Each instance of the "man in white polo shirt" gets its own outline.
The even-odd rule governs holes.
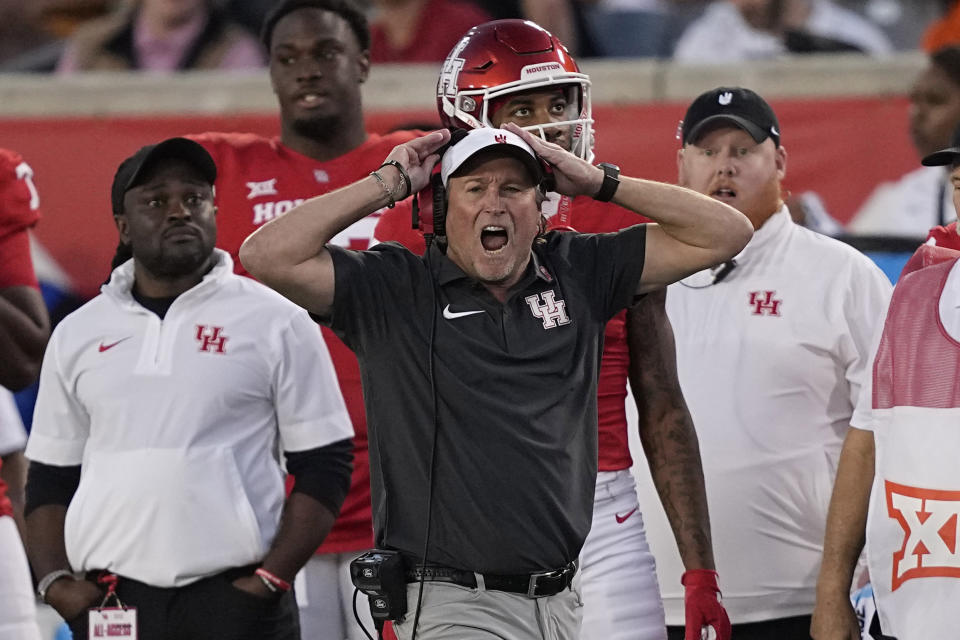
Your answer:
[[[691,103],[681,126],[682,146],[677,155],[679,183],[737,208],[751,220],[756,231],[749,244],[731,261],[687,278],[668,287],[667,311],[676,334],[678,375],[698,432],[716,557],[723,598],[737,640],[808,638],[828,502],[837,458],[866,369],[869,344],[892,287],[878,267],[849,246],[794,224],[782,199],[781,182],[786,174],[787,152],[780,143],[780,126],[771,107],[755,92],[733,86],[705,92]],[[647,529],[657,563],[671,637],[682,637],[683,592],[671,577],[683,570],[665,523],[652,517]]]
[[[960,476],[956,457],[960,446],[960,262],[960,252],[952,248],[927,244],[920,247],[905,267],[893,295],[873,361],[872,378],[868,377],[843,447],[827,525],[823,563],[817,585],[817,602],[811,634],[815,639],[853,640],[859,638],[857,621],[848,596],[854,568],[866,539],[868,565],[879,618],[879,632],[904,640],[957,637],[956,605],[960,600],[960,566],[957,542],[960,513]],[[960,208],[960,145],[924,156],[923,165],[948,167],[955,209]]]
[[[329,530],[349,485],[352,429],[325,345],[307,313],[255,281],[235,275],[229,254],[215,249],[214,162],[201,145],[180,137],[143,148],[119,166],[112,189],[113,211],[121,242],[134,256],[115,269],[101,294],[59,323],[45,355],[33,426],[25,455],[32,460],[27,488],[27,545],[41,597],[70,622],[76,638],[86,638],[87,609],[104,600],[101,575],[116,576],[116,593],[124,605],[136,607],[140,640],[297,640],[300,636],[290,583]],[[286,502],[279,450],[296,482]]]

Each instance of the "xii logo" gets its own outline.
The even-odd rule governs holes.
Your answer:
[[[960,491],[933,490],[907,486],[885,481],[885,490],[888,515],[899,523],[904,532],[903,544],[893,555],[893,564],[891,590],[895,592],[905,581],[915,578],[938,577],[960,578],[960,556],[957,544],[960,509]]]
[[[530,309],[534,317],[538,318],[542,320],[544,329],[556,328],[557,326],[569,324],[570,320],[567,315],[565,309],[565,303],[563,300],[555,301],[555,293],[552,289],[539,295],[532,295],[524,298]]]
[[[247,182],[246,185],[249,190],[247,197],[248,200],[270,195],[277,195],[276,186],[277,178],[267,180],[258,182]]]
[[[752,315],[761,315],[780,316],[780,306],[783,300],[777,300],[773,298],[775,291],[754,291],[749,293],[749,303],[753,308]]]
[[[225,347],[228,337],[221,334],[223,327],[208,327],[205,325],[197,325],[196,329],[196,339],[200,344],[199,351],[225,354]]]

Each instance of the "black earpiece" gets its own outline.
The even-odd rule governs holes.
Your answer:
[[[551,165],[541,158],[538,157],[543,174],[543,177],[538,187],[544,195],[545,194],[556,190],[556,179]]]
[[[446,235],[445,230],[446,202],[446,192],[439,172],[435,172],[431,177],[432,200],[433,210],[433,233],[435,237],[441,237]],[[469,133],[469,129],[459,128],[452,128],[450,140],[438,150],[441,159],[450,147],[464,139]]]
[[[450,130],[451,132],[451,136],[449,141],[442,149],[443,153],[451,146],[459,142],[469,134],[470,129],[455,127]]]

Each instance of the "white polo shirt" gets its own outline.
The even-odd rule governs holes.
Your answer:
[[[54,330],[44,358],[33,425],[26,452],[30,459],[57,466],[82,464],[81,482],[66,515],[65,543],[73,570],[104,569],[160,587],[182,586],[225,569],[260,562],[276,534],[284,499],[284,479],[278,451],[303,451],[352,437],[352,428],[322,336],[305,311],[256,281],[234,275],[230,255],[216,249],[217,266],[199,284],[177,297],[162,320],[132,298],[133,260],[116,269],[101,294],[64,319]]]
[[[812,611],[827,510],[840,449],[870,357],[869,346],[876,325],[881,322],[892,288],[887,278],[868,258],[842,243],[794,224],[785,206],[760,228],[737,259],[737,268],[715,285],[708,270],[668,287],[667,310],[676,335],[679,380],[697,430],[705,478],[714,549],[724,603],[734,624],[807,614]],[[678,580],[684,570],[665,516],[654,512],[648,519],[649,540],[655,556],[669,625],[683,625],[683,588]],[[641,504],[658,504],[651,483],[641,483]]]

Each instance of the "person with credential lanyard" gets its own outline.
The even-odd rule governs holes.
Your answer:
[[[31,461],[27,484],[27,552],[38,580],[38,595],[68,621],[77,640],[97,635],[97,625],[117,624],[121,630],[137,629],[139,640],[299,640],[300,632],[291,581],[329,530],[349,486],[352,430],[327,349],[307,313],[253,280],[236,275],[229,254],[214,248],[216,230],[213,188],[217,172],[213,159],[201,145],[181,137],[144,147],[120,164],[110,195],[121,244],[134,256],[116,267],[99,295],[60,322],[53,334],[41,368],[39,392],[26,454]],[[110,589],[127,608],[119,619],[96,612]],[[297,481],[285,501],[280,451]]]
[[[442,231],[423,258],[394,243],[383,243],[365,252],[338,248],[328,241],[354,220],[423,188],[451,134],[444,129],[397,146],[370,176],[340,190],[307,201],[253,233],[241,247],[240,259],[251,274],[323,319],[357,353],[363,377],[370,431],[375,537],[378,547],[398,553],[405,563],[407,615],[393,626],[400,640],[485,637],[577,639],[581,601],[574,579],[577,557],[590,526],[597,467],[596,389],[601,339],[606,322],[639,295],[731,257],[745,245],[752,233],[746,217],[727,205],[676,186],[623,176],[616,182],[600,168],[509,123],[503,129],[483,128],[457,134],[441,157]],[[569,195],[602,195],[657,222],[607,234],[544,232],[540,208],[546,189]]]

